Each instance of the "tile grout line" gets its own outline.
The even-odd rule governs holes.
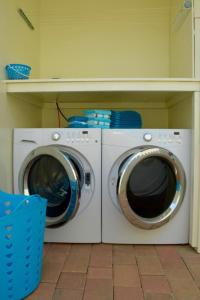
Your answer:
[[[112,296],[113,300],[114,300],[114,291],[115,293],[114,286],[114,259],[113,261],[114,255],[114,248],[112,243],[112,283],[113,297]]]
[[[171,295],[173,299],[171,300],[176,300],[175,297],[176,299],[174,292],[170,281],[166,273],[165,272],[164,266],[163,265],[159,254],[157,248],[158,245],[153,245],[155,246],[155,250],[157,254],[159,260],[161,264],[164,274],[165,277],[169,285],[172,295]]]
[[[200,286],[199,288],[196,282],[195,278],[188,267],[185,261],[184,260],[184,259],[181,255],[180,257],[187,269],[192,279],[192,280],[197,288],[199,289],[197,290],[200,290]]]
[[[89,255],[88,264],[86,271],[85,275],[86,273],[86,278],[83,291],[82,300],[84,299],[85,293],[86,288],[87,280],[88,277],[87,277],[89,269],[91,257],[92,251],[94,244],[89,244],[91,245],[90,249],[91,248]]]
[[[112,299],[114,300],[114,271],[113,264],[114,260],[113,262],[114,254],[114,249],[113,244],[111,244],[112,248],[112,261],[111,265],[112,271]]]
[[[134,252],[135,260],[136,260],[136,264],[138,271],[140,282],[140,286],[142,291],[143,299],[145,300],[145,296],[144,291],[142,285],[142,277],[141,279],[142,274],[140,272],[138,261],[137,256]],[[134,251],[135,246],[136,245],[132,245]]]
[[[59,275],[55,284],[55,287],[54,292],[52,296],[52,299],[50,300],[54,300],[54,298],[57,288],[59,280],[62,274],[62,271],[68,256],[69,256],[69,254],[71,250],[71,243],[70,245],[70,249],[68,253],[66,251],[65,255],[65,259],[64,259],[62,267]]]
[[[114,248],[112,244],[112,284],[113,296],[113,300],[114,300],[114,266],[113,262],[115,261],[113,261],[114,253]]]

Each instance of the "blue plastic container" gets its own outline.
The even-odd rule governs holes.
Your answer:
[[[119,128],[123,129],[134,128],[141,128],[142,126],[142,120],[141,116],[138,112],[134,111],[112,111],[111,120],[111,128]]]
[[[41,275],[42,258],[46,210],[47,201],[38,195],[27,196],[21,195],[11,195],[0,191],[0,299],[5,300],[21,300],[34,291],[40,283]]]
[[[30,74],[31,68],[30,66],[23,64],[8,64],[10,65],[6,65],[6,67],[5,67],[8,79],[13,80],[21,80],[28,79]]]

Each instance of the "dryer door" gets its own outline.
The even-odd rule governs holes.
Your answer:
[[[19,176],[19,186],[20,192],[26,195],[33,194],[38,194],[47,199],[48,201],[46,216],[46,224],[48,227],[61,225],[65,222],[69,221],[75,215],[79,205],[80,193],[80,182],[79,173],[76,165],[65,152],[60,151],[57,147],[50,146],[39,147],[31,152],[26,158],[21,168]]]
[[[178,158],[170,152],[165,149],[158,147],[148,147],[135,148],[133,154],[128,157],[121,165],[119,169],[119,176],[117,188],[117,194],[121,208],[126,218],[133,224],[141,228],[148,229],[153,229],[161,226],[170,220],[178,210],[183,200],[186,183],[184,170]]]

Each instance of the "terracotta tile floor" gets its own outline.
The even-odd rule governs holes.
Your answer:
[[[87,244],[45,244],[44,248],[43,271],[42,280],[38,289],[26,299],[31,300],[133,300],[200,300],[200,256],[189,245],[179,245],[175,246],[167,245],[158,246],[146,245],[115,245],[97,244],[93,245]]]

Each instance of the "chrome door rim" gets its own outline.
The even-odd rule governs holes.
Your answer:
[[[60,216],[56,217],[46,217],[46,226],[49,227],[54,226],[67,221],[73,218],[77,211],[79,206],[80,193],[80,189],[78,176],[76,171],[73,165],[69,159],[60,151],[56,147],[50,146],[41,146],[32,151],[25,159],[20,169],[18,182],[19,186],[19,191],[25,195],[29,195],[28,184],[28,180],[29,172],[33,164],[40,156],[44,155],[48,155],[54,158],[60,162],[69,178],[70,182],[70,187],[72,192],[71,196],[70,203],[73,202],[71,208],[69,204],[66,210]]]
[[[120,206],[125,216],[132,224],[144,229],[152,229],[157,228],[163,225],[169,221],[176,213],[181,205],[184,197],[186,184],[185,173],[183,168],[180,162],[176,156],[169,151],[163,148],[154,146],[149,146],[145,147],[141,147],[137,149],[134,149],[134,153],[128,158],[120,170],[117,193],[119,201]],[[135,166],[139,164],[142,160],[156,156],[165,159],[169,163],[173,170],[176,180],[176,191],[173,200],[167,210],[158,216],[153,218],[145,218],[138,215],[133,211],[129,204],[126,193],[127,184],[128,184],[129,177]]]

